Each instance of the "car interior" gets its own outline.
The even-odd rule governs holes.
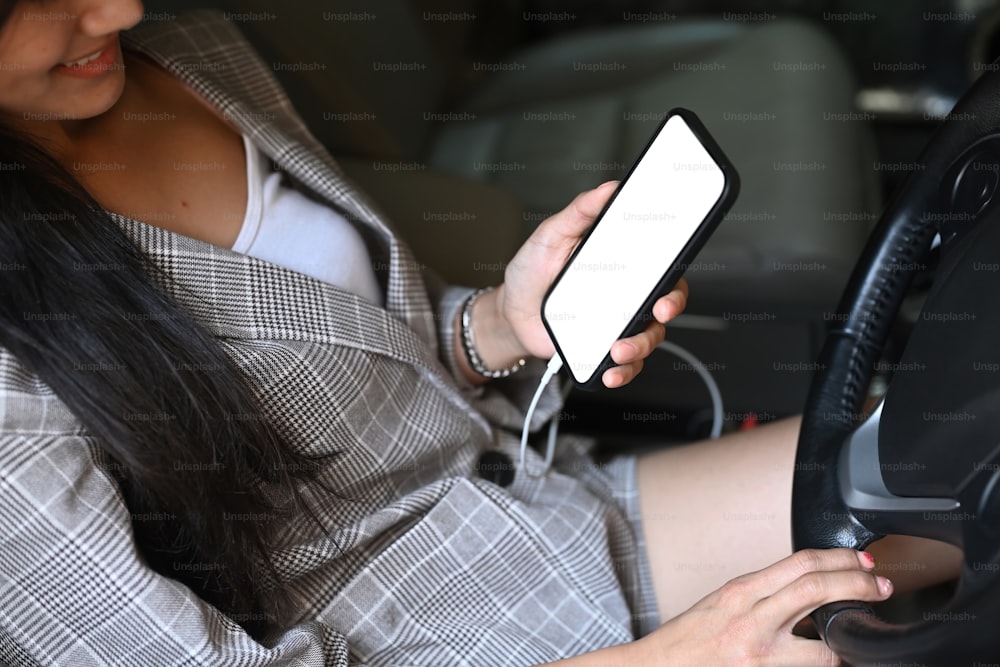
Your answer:
[[[162,20],[187,9],[214,8],[226,12],[271,64],[304,120],[349,176],[380,206],[426,267],[452,283],[481,287],[501,282],[506,263],[534,227],[580,192],[624,175],[666,113],[677,106],[694,111],[733,163],[741,179],[740,197],[685,274],[692,291],[686,312],[668,326],[668,338],[694,357],[657,352],[634,383],[620,390],[571,391],[560,421],[562,430],[599,435],[602,449],[705,438],[715,425],[729,431],[803,412],[794,504],[796,546],[862,546],[881,534],[912,534],[950,541],[966,550],[962,579],[877,607],[848,603],[813,614],[819,633],[851,664],[971,665],[1000,655],[1000,645],[988,629],[1000,619],[996,582],[1000,534],[992,509],[1000,506],[994,405],[996,364],[990,284],[998,273],[988,225],[1000,170],[1000,82],[1000,0],[624,0],[350,0],[318,5],[302,0],[149,0],[146,20]],[[920,461],[920,475],[892,462]],[[703,371],[717,386],[716,410]]]

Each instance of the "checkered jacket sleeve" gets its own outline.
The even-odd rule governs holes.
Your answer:
[[[95,446],[86,436],[50,433],[43,435],[5,435],[0,450],[5,454],[0,460],[0,516],[5,524],[0,539],[0,663],[17,667],[136,665],[301,666],[348,665],[348,649],[344,638],[319,622],[299,623],[268,646],[253,641],[240,626],[197,597],[190,589],[147,568],[137,552],[130,530],[130,515],[108,476],[78,454]],[[50,399],[35,395],[21,400],[42,403]]]

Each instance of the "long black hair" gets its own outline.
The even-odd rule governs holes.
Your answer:
[[[29,137],[0,121],[0,344],[43,381],[77,417],[102,450],[130,512],[137,546],[152,569],[182,582],[261,639],[291,599],[283,595],[268,548],[274,527],[284,518],[307,509],[302,482],[315,477],[317,462],[293,451],[261,410],[250,384],[213,337],[159,287],[152,277],[156,270],[119,227],[61,165]],[[18,2],[0,0],[0,28]]]

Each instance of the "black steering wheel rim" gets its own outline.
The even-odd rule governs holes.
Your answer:
[[[875,367],[912,278],[923,264],[934,235],[940,233],[944,242],[973,228],[992,208],[997,179],[985,184],[974,179],[968,165],[983,158],[983,146],[991,146],[1000,172],[1000,74],[995,69],[982,77],[962,99],[925,149],[914,171],[883,213],[848,283],[820,355],[817,372],[806,403],[798,445],[793,488],[793,541],[796,549],[845,547],[862,549],[891,531],[891,523],[882,512],[861,512],[844,497],[848,448],[873,438],[877,450],[878,422],[862,425],[861,411]],[[830,647],[853,665],[884,664],[886,660],[913,660],[916,664],[957,666],[959,653],[984,660],[1000,654],[997,640],[975,622],[977,605],[990,605],[1000,592],[997,576],[976,576],[963,571],[961,608],[944,611],[908,625],[896,625],[880,620],[868,604],[856,601],[824,606],[812,615],[819,631]],[[970,621],[964,625],[955,625],[956,618]]]

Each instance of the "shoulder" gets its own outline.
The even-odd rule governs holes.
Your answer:
[[[230,15],[216,10],[199,10],[176,15],[152,16],[155,20],[147,20],[121,35],[124,48],[140,53],[200,93],[216,107],[225,110],[238,104],[254,111],[275,109],[276,116],[290,116],[285,120],[297,126],[301,119],[291,117],[291,105],[271,65],[264,60],[239,27],[229,20]]]
[[[32,371],[26,367],[6,348],[0,346],[0,435],[43,435],[78,434],[82,432],[82,425],[78,419],[44,382]],[[79,368],[78,372],[86,372],[95,370]]]
[[[123,39],[130,45],[158,50],[167,49],[182,53],[223,52],[227,46],[246,45],[249,49],[249,44],[240,29],[228,19],[227,14],[217,10],[204,9],[186,12],[179,14],[166,13],[150,14],[137,26],[122,34]]]
[[[122,34],[123,47],[143,53],[179,75],[218,75],[222,77],[248,67],[252,69],[267,69],[254,48],[239,27],[229,20],[226,13],[215,10],[198,10],[179,14],[152,15],[134,28]]]

